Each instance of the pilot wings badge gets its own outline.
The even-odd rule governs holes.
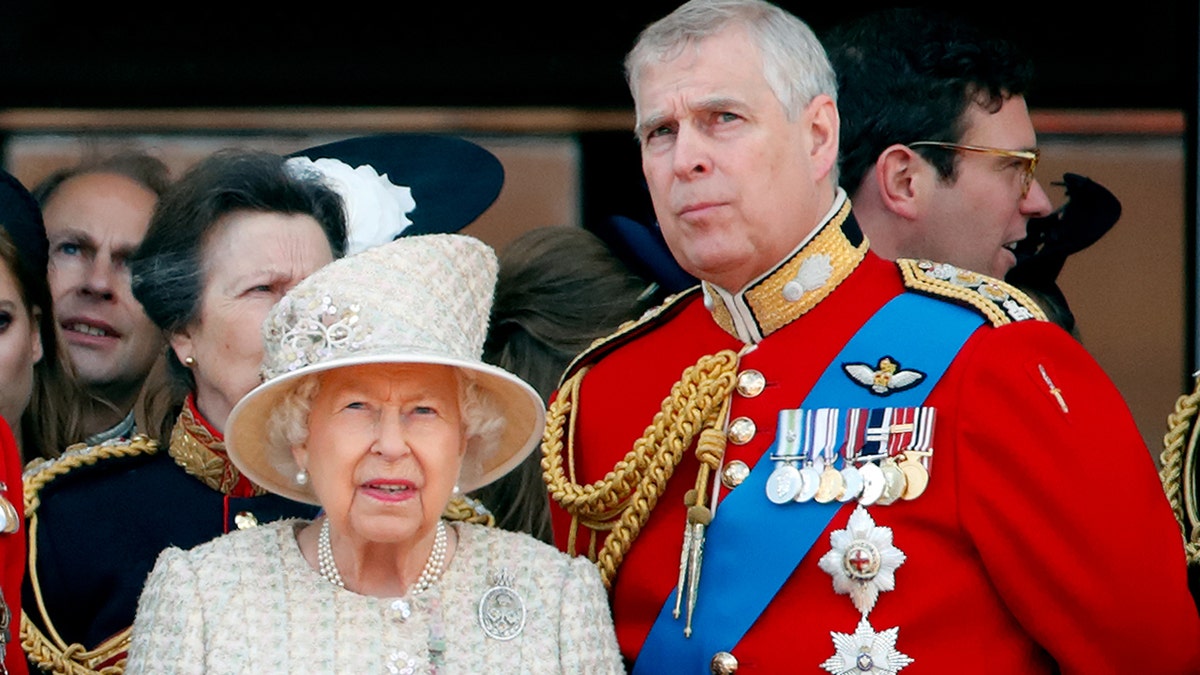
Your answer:
[[[910,388],[918,384],[925,378],[925,374],[919,371],[910,369],[902,369],[898,361],[889,356],[884,356],[879,361],[877,365],[873,367],[865,363],[846,363],[841,366],[848,376],[857,383],[870,389],[873,393],[883,396]]]

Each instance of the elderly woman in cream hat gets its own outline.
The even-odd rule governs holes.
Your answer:
[[[235,406],[228,423],[228,454],[240,471],[271,492],[323,507],[316,521],[289,520],[233,533],[188,551],[171,548],[161,554],[140,598],[126,672],[603,673],[623,671],[604,590],[594,566],[584,559],[568,557],[529,536],[462,522],[448,523],[440,517],[453,495],[488,484],[521,462],[541,438],[545,412],[537,392],[514,375],[480,361],[498,265],[490,248],[473,238],[448,233],[402,238],[328,265],[287,293],[264,323],[264,382]]]

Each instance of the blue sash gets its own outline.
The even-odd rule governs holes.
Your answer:
[[[708,528],[691,638],[683,637],[684,620],[673,618],[675,591],[668,597],[635,662],[633,675],[657,673],[708,673],[711,656],[720,651],[732,651],[825,530],[842,502],[773,505],[765,496],[765,484],[774,467],[774,443],[760,459],[744,482],[720,502],[716,517]],[[871,408],[879,406],[920,407],[970,335],[983,323],[983,317],[973,310],[908,291],[894,298],[865,323],[825,371],[799,407]],[[853,380],[842,370],[843,363],[862,362],[873,364],[887,354],[904,367],[920,369],[926,376],[917,385],[881,397]]]

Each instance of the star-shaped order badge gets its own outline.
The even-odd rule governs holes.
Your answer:
[[[892,591],[895,586],[895,571],[905,560],[905,554],[893,545],[892,528],[876,526],[865,506],[859,505],[851,515],[846,528],[832,533],[830,537],[832,549],[819,560],[819,567],[832,576],[834,590],[840,594],[849,594],[855,606],[864,616],[872,610],[881,591]]]
[[[895,627],[879,632],[874,631],[864,614],[853,634],[831,632],[836,651],[835,655],[822,664],[823,668],[834,675],[863,674],[894,675],[915,660],[895,649],[899,628]]]

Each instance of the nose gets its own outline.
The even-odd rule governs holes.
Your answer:
[[[405,431],[403,414],[398,408],[385,408],[380,413],[377,429],[377,435],[371,450],[391,461],[399,458],[410,452]]]
[[[114,298],[117,271],[110,255],[100,254],[91,259],[88,265],[82,289],[84,294],[98,297],[109,301]]]
[[[1029,218],[1040,217],[1044,217],[1053,212],[1053,206],[1048,196],[1040,184],[1040,182],[1035,179],[1032,183],[1028,192],[1022,200],[1020,206],[1020,210],[1022,214]]]
[[[708,174],[711,170],[711,155],[706,141],[702,133],[686,125],[681,125],[676,134],[674,145],[674,170],[679,179],[686,179]]]

